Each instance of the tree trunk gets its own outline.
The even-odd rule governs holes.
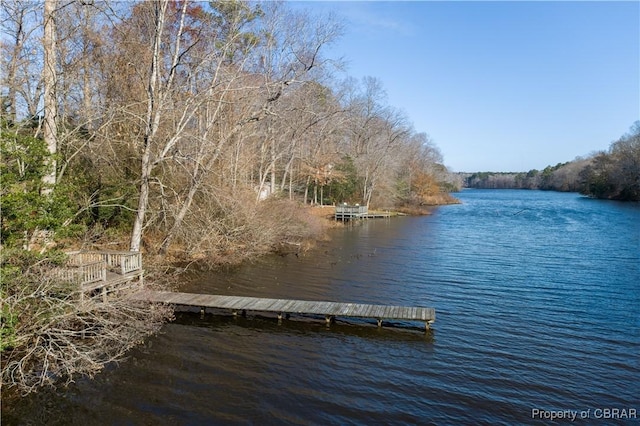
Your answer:
[[[307,204],[308,196],[310,181],[310,176],[307,176],[307,179],[305,187],[304,198],[304,202],[305,206]]]
[[[158,253],[161,255],[165,255],[176,232],[182,225],[184,219],[199,188],[199,185],[194,184],[189,190],[186,199],[176,217],[173,225],[163,240]]]
[[[8,86],[8,95],[7,95],[9,104],[8,109],[8,119],[14,123],[17,119],[17,114],[16,110],[17,100],[17,85],[16,76],[20,55],[22,50],[24,34],[24,10],[18,10],[16,18],[16,30],[12,56],[8,68],[7,78]]]
[[[142,233],[148,204],[150,179],[153,166],[151,159],[151,153],[152,143],[159,125],[160,117],[160,97],[157,88],[160,70],[159,71],[160,48],[164,26],[164,22],[167,5],[167,1],[155,2],[155,31],[153,43],[153,55],[152,59],[147,90],[148,100],[147,111],[145,125],[146,125],[144,139],[143,154],[141,162],[141,176],[140,189],[137,212],[131,236],[130,251],[139,251],[142,238]]]
[[[314,184],[314,200],[313,204],[316,205],[318,204],[318,184],[316,181]]]
[[[56,163],[55,156],[57,149],[57,117],[56,80],[57,46],[56,41],[55,12],[57,4],[57,0],[45,0],[44,5],[44,28],[43,39],[44,65],[42,74],[44,89],[44,120],[43,137],[50,155],[47,161],[47,172],[43,178],[44,187],[43,194],[50,194],[56,182]]]
[[[276,159],[275,146],[276,142],[275,137],[271,137],[270,153],[271,157],[270,172],[270,180],[271,178],[270,187],[270,195],[275,194],[276,188]],[[273,134],[272,133],[271,129],[269,125],[269,134]]]
[[[289,194],[289,199],[292,200],[293,200],[293,174],[292,171],[289,175],[289,186],[288,190]],[[306,200],[305,201],[306,203]]]

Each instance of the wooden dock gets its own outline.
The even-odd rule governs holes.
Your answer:
[[[365,218],[368,213],[368,206],[354,205],[340,204],[335,206],[335,219],[345,221],[355,219],[360,219]]]
[[[140,252],[118,251],[75,251],[66,253],[68,257],[67,265],[52,270],[52,274],[57,280],[65,281],[77,286],[81,304],[87,294],[90,298],[100,295],[105,303],[109,293],[131,287],[134,281],[136,286],[141,286],[143,282],[142,258]]]
[[[292,314],[320,315],[324,317],[328,325],[337,317],[372,318],[377,320],[377,324],[381,328],[383,320],[424,321],[427,331],[435,320],[435,309],[423,307],[390,306],[384,305],[298,300],[214,295],[143,290],[132,295],[131,299],[149,302],[198,307],[203,314],[206,308],[229,310],[235,315],[239,313],[246,314],[247,311],[276,313],[279,320]]]
[[[390,218],[392,214],[388,211],[378,211],[372,212],[370,211],[363,217],[367,219],[386,218]]]
[[[355,205],[347,205],[344,204],[340,205],[335,205],[335,212],[334,216],[336,221],[349,221],[355,219],[364,219],[383,218],[387,218],[391,217],[391,213],[388,211],[369,211],[367,206]]]

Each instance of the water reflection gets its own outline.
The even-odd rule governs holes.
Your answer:
[[[383,327],[377,327],[376,321],[353,319],[349,320],[337,319],[329,325],[326,325],[324,317],[307,315],[293,315],[288,319],[278,321],[276,317],[249,313],[246,317],[229,315],[219,311],[212,313],[208,311],[204,317],[195,312],[181,312],[176,314],[175,324],[188,326],[209,328],[216,331],[221,331],[225,328],[238,327],[272,333],[309,333],[332,334],[369,339],[424,342],[430,344],[434,344],[435,334],[435,329],[425,330],[424,326],[420,327],[414,323],[395,321],[385,321]]]

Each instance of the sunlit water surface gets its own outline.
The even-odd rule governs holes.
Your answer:
[[[184,313],[134,352],[127,361],[89,381],[84,380],[57,394],[45,393],[25,399],[3,419],[8,424],[334,424],[535,424],[534,410],[590,410],[587,421],[596,424],[626,424],[625,420],[595,418],[600,408],[640,409],[640,205],[592,200],[573,194],[531,191],[470,190],[457,194],[464,204],[438,208],[431,216],[373,220],[332,233],[332,239],[306,255],[271,256],[225,273],[203,273],[182,285],[181,291],[221,294],[435,307],[438,316],[431,332],[425,334],[422,324],[395,322],[378,330],[374,321],[342,320],[326,328],[323,319],[294,317],[280,324],[271,316],[238,317]]]

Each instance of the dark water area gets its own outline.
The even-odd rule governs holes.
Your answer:
[[[130,425],[268,424],[331,425],[356,424],[549,424],[551,415],[573,416],[577,424],[640,424],[640,205],[587,199],[576,194],[513,190],[467,190],[458,195],[463,204],[438,208],[431,216],[372,220],[332,233],[332,239],[305,255],[270,256],[227,272],[201,273],[182,285],[181,291],[204,293],[435,307],[438,319],[427,334],[421,324],[397,322],[378,330],[374,321],[341,320],[327,328],[322,319],[293,317],[279,325],[275,318],[267,316],[232,317],[223,315],[179,313],[176,320],[133,352],[127,361],[108,369],[93,381],[82,380],[63,391],[40,393],[3,412],[3,424],[107,424]],[[570,423],[566,417],[551,424]]]

